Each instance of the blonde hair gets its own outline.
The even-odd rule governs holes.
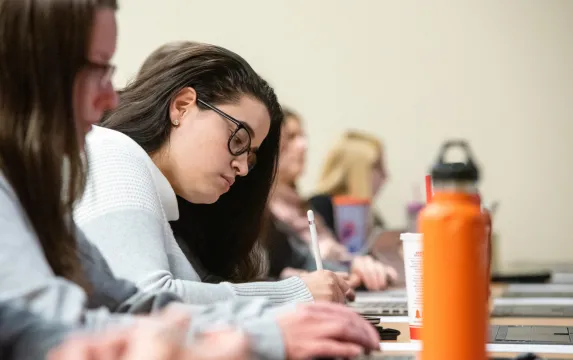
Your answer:
[[[330,150],[323,167],[317,189],[318,193],[323,194],[328,194],[332,196],[345,195],[358,198],[371,199],[372,197],[371,175],[373,165],[380,159],[383,147],[381,142],[376,138],[360,131],[351,130],[346,132],[334,147]]]

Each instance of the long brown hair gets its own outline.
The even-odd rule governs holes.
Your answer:
[[[55,275],[66,278],[89,290],[89,285],[84,276],[79,259],[71,220],[73,203],[81,196],[85,181],[85,173],[73,113],[73,92],[75,76],[85,65],[95,11],[101,7],[117,8],[116,0],[0,0],[0,90],[0,170],[13,188],[39,240],[45,256]]]
[[[264,104],[268,111],[271,121],[269,133],[257,152],[257,166],[245,177],[239,177],[231,189],[214,204],[192,204],[178,196],[180,218],[170,224],[177,238],[186,244],[190,251],[210,273],[232,281],[248,281],[256,278],[263,271],[264,261],[259,240],[268,196],[274,179],[278,157],[282,112],[273,88],[254,71],[242,57],[219,46],[197,43],[177,43],[153,53],[154,59],[148,61],[135,80],[124,89],[118,92],[120,96],[119,106],[108,114],[101,125],[122,132],[134,140],[149,154],[156,152],[168,141],[172,126],[169,116],[169,106],[172,99],[184,87],[193,87],[204,101],[217,105],[237,102],[242,95],[249,95]]]
[[[175,41],[166,43],[155,50],[145,59],[143,64],[142,64],[138,73],[138,77],[147,73],[152,70],[150,68],[154,66],[158,63],[171,54],[187,47],[197,45],[197,42],[185,41]]]

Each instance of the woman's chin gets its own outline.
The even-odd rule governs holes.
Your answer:
[[[206,204],[212,204],[218,201],[218,199],[224,194],[220,192],[215,190],[207,194],[206,192],[203,197],[201,203]]]
[[[220,192],[214,191],[208,191],[210,192],[204,191],[206,192],[195,192],[192,194],[182,194],[178,193],[177,195],[181,197],[187,201],[194,204],[212,204],[216,202],[219,198],[221,196]]]

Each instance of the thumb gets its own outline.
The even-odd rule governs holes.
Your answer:
[[[356,296],[355,291],[351,288],[350,288],[346,291],[345,296],[347,301],[353,302],[355,300]]]
[[[354,289],[358,288],[361,285],[362,281],[359,275],[353,273],[353,274],[350,275],[348,282],[351,288]]]

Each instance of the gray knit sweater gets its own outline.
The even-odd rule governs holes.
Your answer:
[[[197,272],[187,259],[174,238],[169,222],[179,217],[176,196],[168,181],[144,150],[134,141],[120,132],[100,127],[94,126],[86,141],[89,164],[89,173],[86,191],[74,214],[75,221],[91,242],[97,246],[117,276],[131,280],[144,290],[168,290],[177,294],[188,304],[208,304],[214,301],[235,298],[267,297],[275,305],[291,302],[311,302],[313,298],[303,281],[298,276],[276,282],[263,282],[240,284],[223,283],[217,284],[202,283]]]
[[[76,284],[55,276],[45,258],[37,237],[15,193],[0,171],[0,302],[9,302],[38,314],[44,319],[75,330],[98,330],[114,325],[132,324],[135,314],[149,313],[162,308],[168,304],[182,301],[175,293],[158,290],[140,291],[133,283],[116,278],[97,248],[88,242],[81,231],[76,232],[79,256],[86,276],[93,288],[89,296]],[[249,335],[255,357],[265,359],[284,359],[284,350],[281,332],[275,320],[276,315],[287,308],[275,308],[265,299],[251,298],[214,302],[209,305],[179,305],[191,312],[192,322],[189,334],[191,338],[197,333],[217,324],[226,324],[241,328]],[[65,331],[46,338],[47,344],[36,344],[44,349],[63,340],[57,335],[65,336]]]

